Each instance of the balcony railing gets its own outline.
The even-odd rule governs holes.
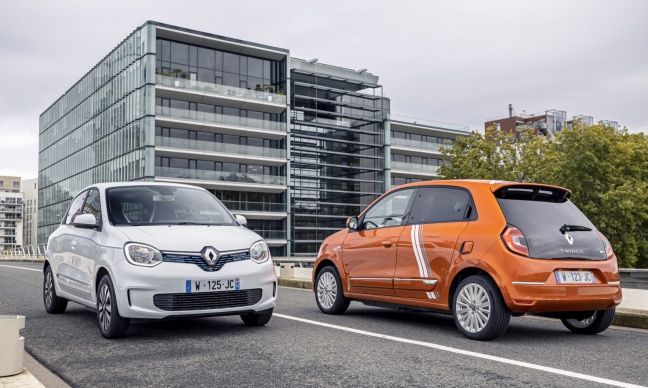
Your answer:
[[[442,129],[447,129],[465,132],[470,132],[470,127],[462,125],[455,124],[435,121],[403,116],[398,115],[390,114],[390,119],[394,121],[399,121],[414,124],[418,124],[431,127]]]
[[[234,116],[218,114],[167,107],[156,106],[156,115],[166,117],[189,120],[207,124],[220,124],[245,128],[250,128],[286,132],[286,123],[263,120]]]
[[[156,83],[164,86],[202,92],[215,95],[240,98],[262,102],[269,102],[279,104],[286,104],[287,99],[285,94],[280,94],[263,91],[252,90],[218,84],[173,77],[160,75],[156,75]]]
[[[424,150],[428,151],[441,152],[439,148],[443,147],[447,149],[452,148],[452,144],[443,144],[428,142],[418,141],[399,138],[391,137],[391,144],[394,146],[400,146],[407,147],[413,149]]]
[[[257,202],[235,201],[220,201],[231,211],[243,211],[266,212],[286,212],[286,203],[277,203]]]
[[[286,159],[286,151],[282,149],[276,149],[263,147],[249,146],[202,141],[167,137],[160,136],[156,136],[156,146],[170,147],[191,150],[216,152],[230,154],[252,156],[269,157]]]
[[[436,175],[439,166],[433,165],[429,165],[417,164],[401,162],[392,161],[391,166],[392,170],[396,170],[406,172],[415,173],[432,174]]]
[[[257,230],[251,229],[251,230],[260,235],[265,239],[268,240],[285,240],[287,235],[286,231],[274,230]]]
[[[282,176],[278,176],[238,173],[231,172],[215,171],[189,169],[169,167],[164,167],[156,166],[154,174],[158,177],[163,177],[185,179],[193,179],[217,181],[237,183],[263,184],[270,185],[286,185],[286,177]]]

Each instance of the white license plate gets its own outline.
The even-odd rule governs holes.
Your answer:
[[[555,275],[557,283],[563,284],[570,283],[595,283],[595,279],[592,271],[555,271]]]
[[[217,291],[238,290],[240,289],[240,282],[239,278],[227,278],[229,279],[207,280],[186,280],[186,293],[209,292]]]

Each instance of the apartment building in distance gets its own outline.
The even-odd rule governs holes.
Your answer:
[[[0,176],[0,251],[19,247],[23,245],[23,193],[21,193],[21,178],[12,176]]]
[[[37,245],[37,221],[38,199],[38,178],[26,180],[22,180],[23,205],[24,203],[23,212],[23,246],[27,247]]]
[[[532,114],[528,114],[524,111],[518,113],[513,110],[512,104],[509,104],[509,114],[505,116],[496,117],[488,119],[484,124],[485,129],[493,126],[505,132],[518,134],[518,129],[522,127],[534,129],[536,134],[552,137],[559,133],[566,128],[571,128],[575,122],[579,122],[585,125],[594,125],[594,120],[592,116],[581,115],[577,115],[569,119],[566,111],[554,109]],[[618,129],[618,122],[607,120],[600,120],[601,124]]]
[[[291,57],[289,50],[149,21],[138,28],[40,116],[39,154],[38,243],[44,243],[60,221],[72,197],[86,185],[109,181],[148,181],[186,183],[204,187],[216,195],[233,213],[246,216],[249,228],[264,236],[274,256],[315,255],[323,238],[344,227],[347,216],[356,215],[392,185],[402,182],[435,178],[441,154],[438,147],[468,133],[468,127],[391,117],[390,100],[385,97],[378,77],[365,69],[355,70]]]

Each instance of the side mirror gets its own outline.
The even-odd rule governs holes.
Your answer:
[[[356,217],[349,217],[346,222],[346,227],[352,230],[357,230],[358,228],[358,218]]]
[[[247,220],[244,216],[240,215],[235,215],[235,217],[238,223],[245,227],[247,227]]]
[[[76,216],[73,223],[74,227],[87,229],[91,229],[96,228],[99,226],[96,219],[94,215],[90,214],[82,214],[77,216]]]

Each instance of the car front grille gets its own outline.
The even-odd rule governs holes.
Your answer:
[[[168,252],[162,252],[163,258],[163,262],[181,263],[198,265],[203,271],[212,272],[219,271],[226,263],[236,262],[250,259],[249,251],[242,252],[238,252],[229,254],[225,252],[218,259],[214,266],[211,268],[199,254],[184,254]]]
[[[156,294],[153,298],[154,304],[157,308],[167,311],[182,311],[197,310],[218,309],[251,306],[259,302],[262,297],[262,289],[249,289],[247,290],[238,290],[213,292],[191,293]]]

